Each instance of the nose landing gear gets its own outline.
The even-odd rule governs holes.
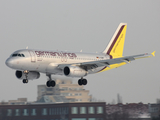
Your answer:
[[[21,82],[25,83],[23,84],[28,83],[28,78],[27,80],[29,71],[27,70],[26,70],[22,72],[25,74],[26,79],[22,79],[24,80]]]

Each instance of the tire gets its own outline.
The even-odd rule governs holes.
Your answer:
[[[83,85],[87,85],[87,80],[85,79],[83,79],[82,82]]]
[[[26,83],[26,79],[23,79],[22,83],[23,81],[24,85]]]
[[[50,81],[47,81],[46,84],[47,87],[50,87]]]
[[[48,82],[47,80],[46,86],[49,87],[54,87],[56,85],[55,81],[51,80],[49,80]]]
[[[25,83],[28,83],[28,79],[27,80],[26,78]]]
[[[78,82],[79,85],[81,86],[83,84],[81,79],[79,79]]]
[[[50,81],[50,86],[54,87],[56,85],[55,81],[51,80],[53,81]]]

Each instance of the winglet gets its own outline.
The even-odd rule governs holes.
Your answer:
[[[155,53],[157,51],[155,51],[151,53],[155,58]]]

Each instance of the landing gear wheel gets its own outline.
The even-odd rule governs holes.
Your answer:
[[[51,80],[50,80],[46,82],[47,87],[54,87],[56,85],[55,81]]]
[[[23,79],[23,83],[28,83],[28,79]]]
[[[53,88],[56,84],[55,81],[51,80],[53,81],[50,81],[50,84]]]
[[[87,80],[85,79],[80,79],[79,78],[78,83],[80,86],[83,85],[87,85]]]
[[[82,79],[80,79],[79,78],[78,83],[80,86],[84,83],[82,83]]]
[[[82,82],[83,85],[87,85],[87,80],[85,79],[83,79]]]
[[[46,84],[47,87],[50,87],[50,81],[47,81]]]
[[[26,83],[28,83],[28,79],[26,79]]]

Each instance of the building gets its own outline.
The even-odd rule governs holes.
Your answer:
[[[10,105],[20,105],[28,103],[27,102],[27,98],[19,98],[16,100],[9,100],[8,103]]]
[[[19,105],[28,104],[32,102],[28,102],[27,99],[28,98],[19,98],[16,100],[10,100],[7,102],[4,101],[0,102],[0,105]]]
[[[149,104],[149,111],[152,118],[160,118],[160,104]]]
[[[85,90],[83,86],[79,86],[78,84],[72,84],[72,81],[70,80],[56,80],[55,83],[56,81],[56,86],[54,87],[46,87],[46,85],[38,85],[38,93],[37,102],[47,102],[48,100],[49,104],[51,102],[55,103],[60,102],[64,103],[69,102],[90,102],[92,98],[89,94],[89,90]]]
[[[85,102],[81,102],[79,103],[70,103],[52,104],[40,104],[22,105],[0,105],[0,120],[105,120],[106,114],[105,109],[106,103],[104,102],[97,102],[95,103],[91,102],[83,103]]]

